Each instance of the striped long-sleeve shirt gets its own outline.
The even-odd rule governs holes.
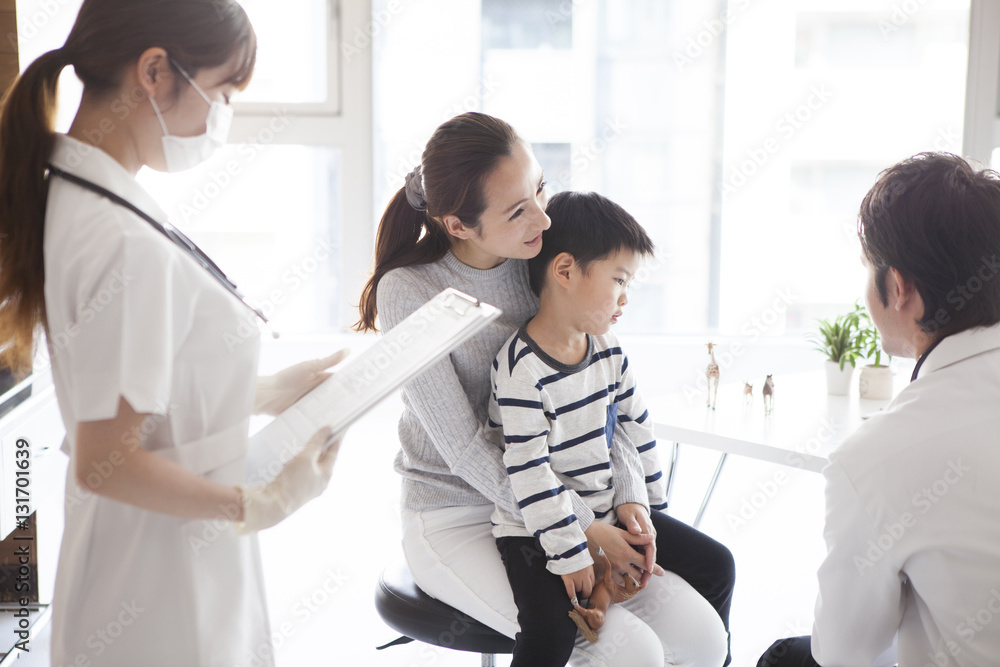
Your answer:
[[[594,512],[596,520],[614,523],[616,502],[610,452],[615,429],[622,429],[636,448],[642,469],[615,466],[619,474],[624,470],[645,478],[633,484],[645,483],[649,504],[654,510],[666,507],[664,482],[649,415],[637,390],[627,359],[612,333],[589,337],[588,351],[581,363],[572,366],[560,363],[541,350],[522,327],[501,349],[493,365],[488,427],[493,438],[504,442],[504,461],[524,521],[499,507],[493,512],[494,536],[538,536],[547,555],[547,569],[556,574],[570,574],[592,564],[584,532],[573,511],[567,488],[576,492]]]

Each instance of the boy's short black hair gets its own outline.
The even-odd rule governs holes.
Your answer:
[[[549,264],[559,254],[565,252],[571,255],[584,272],[590,264],[608,257],[622,250],[631,250],[643,256],[653,255],[654,244],[640,224],[620,206],[602,195],[592,192],[565,191],[552,196],[545,211],[551,219],[551,227],[543,233],[541,252],[528,263],[530,286],[534,293],[540,296]]]

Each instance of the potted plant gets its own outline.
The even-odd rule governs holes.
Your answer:
[[[818,320],[818,334],[810,335],[809,340],[817,345],[815,349],[827,355],[826,368],[828,393],[832,395],[847,395],[854,367],[857,359],[863,357],[862,340],[859,336],[862,329],[861,318],[864,313],[863,307],[856,301],[854,309],[831,320],[825,319]]]
[[[859,380],[860,398],[875,400],[884,400],[891,399],[893,395],[893,378],[894,374],[888,364],[891,360],[891,356],[886,354],[887,364],[883,365],[881,361],[883,352],[878,332],[869,314],[863,310],[860,314],[860,328],[858,338],[860,348],[864,357],[874,363],[865,365],[862,369]]]

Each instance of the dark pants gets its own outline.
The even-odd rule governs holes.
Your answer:
[[[776,641],[771,646],[761,657],[757,663],[757,667],[819,667],[818,663],[814,660],[811,654],[811,639],[809,635],[800,637],[788,638]]]
[[[518,612],[518,622],[521,629],[516,635],[511,667],[564,667],[572,653],[578,628],[567,614],[572,608],[561,577],[546,570],[546,556],[538,539],[529,537],[502,537],[497,539],[497,546],[506,570]]]
[[[567,614],[571,607],[561,577],[547,571],[545,555],[537,539],[507,537],[496,540],[508,575],[518,612],[518,621],[522,630],[517,634],[512,667],[525,665],[561,667],[566,664],[573,649],[577,628]],[[651,517],[657,536],[657,564],[683,578],[717,610],[728,633],[730,611],[735,580],[735,563],[728,548],[692,527],[661,512],[653,511]],[[730,663],[732,657],[727,655],[725,666]]]

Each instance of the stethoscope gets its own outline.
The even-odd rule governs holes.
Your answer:
[[[104,197],[134,213],[147,222],[185,252],[209,273],[228,291],[256,314],[276,339],[280,336],[271,328],[266,317],[261,310],[249,303],[237,287],[207,255],[189,238],[173,226],[167,227],[124,198],[97,184],[48,164],[49,173]]]

